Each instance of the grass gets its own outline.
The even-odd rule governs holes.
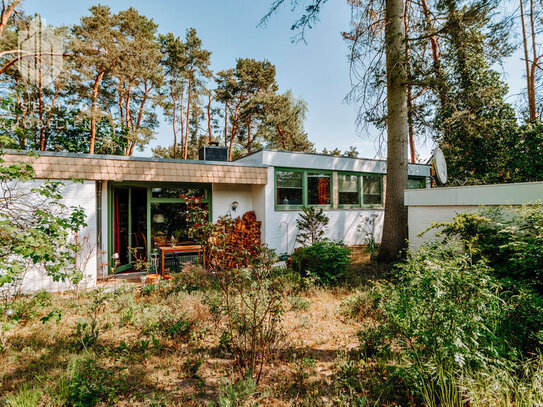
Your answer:
[[[263,370],[259,384],[249,376],[241,375],[235,365],[233,355],[220,337],[224,321],[215,321],[205,300],[207,293],[197,291],[190,293],[124,284],[81,293],[47,294],[41,293],[19,299],[12,307],[11,321],[14,325],[6,334],[6,346],[0,355],[0,406],[83,406],[106,405],[179,406],[242,406],[246,405],[313,406],[356,406],[441,405],[462,406],[468,397],[472,406],[520,406],[543,405],[543,367],[541,358],[526,363],[518,376],[497,371],[467,371],[451,385],[429,389],[428,397],[413,394],[402,372],[401,350],[391,343],[390,348],[399,358],[390,357],[388,353],[377,354],[383,342],[367,342],[366,348],[360,347],[359,336],[378,332],[378,323],[367,293],[372,279],[386,275],[387,270],[365,262],[351,266],[343,285],[331,289],[308,284],[287,284],[283,297],[282,327],[286,335]]]
[[[162,294],[136,285],[122,284],[114,288],[100,289],[74,295],[70,293],[54,294],[38,302],[34,296],[20,298],[14,307],[25,312],[24,318],[16,318],[15,326],[6,333],[7,345],[1,356],[3,362],[0,367],[0,405],[31,406],[126,404],[155,405],[242,405],[246,402],[256,402],[266,405],[284,405],[300,402],[310,396],[318,403],[332,397],[333,372],[338,353],[357,347],[357,322],[340,319],[336,311],[339,304],[353,292],[346,289],[327,290],[316,287],[284,296],[283,328],[287,334],[271,364],[265,368],[258,387],[251,381],[238,375],[230,354],[220,348],[216,325],[203,301],[202,292]]]

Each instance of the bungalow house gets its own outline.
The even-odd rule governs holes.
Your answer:
[[[109,274],[131,270],[135,254],[149,259],[172,241],[190,246],[183,212],[186,206],[183,196],[198,196],[209,209],[214,222],[223,215],[236,217],[253,210],[261,222],[262,241],[279,254],[292,252],[296,245],[297,228],[296,221],[303,206],[315,206],[323,209],[330,220],[325,236],[352,245],[364,243],[369,236],[380,242],[382,229],[384,194],[386,186],[386,161],[379,160],[330,156],[319,154],[262,150],[232,162],[226,162],[223,147],[207,146],[200,151],[200,161],[95,155],[54,152],[40,152],[36,158],[15,151],[4,154],[5,163],[26,162],[33,164],[37,184],[47,179],[64,181],[63,197],[68,205],[80,205],[85,209],[88,225],[83,232],[89,245],[84,268],[86,286],[94,286],[97,280]],[[37,271],[25,278],[24,291],[46,289],[55,291],[65,289],[65,283],[55,282]],[[409,164],[409,186],[415,188],[427,187],[431,172],[430,165]],[[165,255],[164,262],[184,261],[178,257]],[[196,252],[177,253],[186,259],[194,258]]]

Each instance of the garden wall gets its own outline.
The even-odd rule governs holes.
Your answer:
[[[409,243],[411,250],[416,250],[426,241],[436,238],[434,230],[426,233],[421,237],[417,236],[433,224],[433,223],[451,221],[456,214],[476,211],[483,206],[499,206],[520,205],[528,203],[533,203],[543,200],[543,182],[526,183],[452,187],[412,190],[405,191],[405,203],[408,209]]]

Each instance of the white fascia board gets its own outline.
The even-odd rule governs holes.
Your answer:
[[[262,164],[277,167],[316,169],[320,169],[334,171],[361,172],[386,174],[386,161],[370,159],[341,157],[318,154],[294,152],[274,151],[262,150]],[[428,177],[431,173],[431,166],[420,164],[408,164],[408,174],[412,176]]]

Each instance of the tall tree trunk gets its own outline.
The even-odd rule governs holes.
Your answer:
[[[149,94],[152,90],[153,86],[149,87],[147,83],[145,83],[145,90],[138,109],[138,113],[135,124],[134,122],[132,128],[133,139],[131,140],[130,147],[128,152],[128,156],[132,156],[140,129],[146,102],[148,100]]]
[[[211,110],[212,96],[211,91],[208,96],[207,114],[208,118],[208,143],[209,145],[213,140],[212,136],[211,121]]]
[[[185,144],[184,131],[184,118],[183,120],[184,114],[184,91],[183,91],[180,96],[179,117],[179,126],[180,124],[179,131],[180,129],[179,139],[182,145],[181,148],[181,157],[183,154]]]
[[[51,111],[49,114],[45,124],[44,135],[44,141],[43,150],[41,151],[46,151],[48,142],[50,135],[50,127],[53,116],[53,113],[56,106],[56,102],[58,98],[61,89],[59,85],[56,88],[54,97],[52,101],[51,107]]]
[[[39,118],[39,122],[40,144],[40,151],[45,151],[44,119],[43,116],[44,112],[43,93],[42,85],[41,80],[42,75],[41,66],[41,59],[38,60],[39,72],[39,80],[37,86],[38,90],[39,112],[38,110]]]
[[[186,119],[185,127],[186,125],[185,134],[185,139],[184,146],[183,157],[186,161],[188,154],[189,124],[189,120],[190,116],[189,116],[191,105],[191,97],[192,91],[191,93],[192,81],[192,71],[189,76],[187,102]]]
[[[247,154],[250,154],[251,152],[251,147],[252,141],[251,136],[252,136],[251,132],[252,120],[251,115],[249,115],[248,123],[248,127],[247,146]]]
[[[276,131],[277,129],[278,133],[280,136],[281,143],[284,150],[287,150],[286,145],[286,138],[284,133],[279,125],[277,123],[276,127]]]
[[[177,140],[176,123],[177,103],[177,98],[174,97],[172,87],[170,86],[173,103],[172,122],[172,127],[174,139],[173,146],[173,158],[176,159],[177,157]]]
[[[241,103],[240,101],[236,106],[236,108],[233,117],[233,121],[232,125],[230,138],[229,143],[228,157],[228,161],[231,161],[232,157],[232,153],[234,141],[237,134],[237,129],[239,110]]]
[[[525,23],[524,2],[524,0],[520,0],[520,12],[522,29],[523,45],[524,55],[525,59],[525,63],[527,86],[527,94],[529,109],[530,120],[535,120],[535,114],[532,113],[536,110],[532,108],[532,102],[535,106],[535,99],[532,93],[529,56],[528,47],[528,42]]]
[[[94,84],[93,89],[92,95],[91,116],[90,121],[91,129],[89,151],[90,154],[94,154],[95,147],[96,133],[96,113],[98,94],[100,84],[103,77],[105,73],[105,69],[102,67],[99,71]]]
[[[225,148],[228,144],[227,125],[228,121],[228,101],[226,101],[225,103],[225,107],[224,120],[225,118],[224,125],[224,132]]]
[[[409,0],[405,0],[404,25],[405,30],[406,44],[405,48],[406,52],[406,73],[408,82],[407,83],[407,98],[408,120],[409,147],[411,162],[414,163],[416,162],[416,155],[414,135],[413,103],[411,76],[410,54],[409,41],[409,24],[408,20]]]
[[[532,48],[533,58],[531,62],[530,79],[530,90],[531,98],[529,106],[530,119],[534,121],[537,119],[537,112],[535,94],[535,73],[538,62],[539,56],[537,52],[536,35],[534,23],[534,9],[533,0],[530,0],[530,18],[531,34]]]
[[[403,20],[404,10],[404,0],[386,0],[385,11],[385,44],[387,79],[387,180],[383,235],[378,258],[383,261],[391,261],[397,259],[406,245],[407,231],[407,212],[404,202],[404,191],[407,187],[407,165],[408,118],[407,107],[407,79],[405,62],[405,33]]]

